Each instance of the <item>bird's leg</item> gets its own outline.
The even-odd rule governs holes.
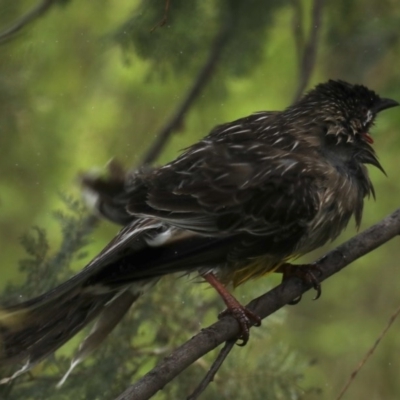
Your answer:
[[[283,273],[282,282],[293,276],[298,277],[306,283],[312,286],[317,292],[314,300],[318,299],[321,295],[321,285],[317,277],[317,276],[321,275],[321,269],[315,264],[299,264],[297,265],[288,263],[284,263],[275,270],[275,272]],[[301,299],[301,295],[299,297],[290,302],[289,304],[293,305],[298,303]]]
[[[249,338],[249,328],[254,325],[255,326],[261,326],[261,318],[238,302],[238,301],[225,287],[217,278],[213,273],[210,272],[202,275],[207,282],[217,291],[225,303],[228,308],[219,314],[219,318],[221,318],[227,314],[229,314],[234,317],[237,321],[240,327],[241,332],[238,338],[243,341],[238,345],[243,346],[248,342]]]

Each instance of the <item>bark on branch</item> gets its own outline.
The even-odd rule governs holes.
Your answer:
[[[122,393],[116,400],[147,400],[199,358],[223,343],[236,337],[239,332],[237,323],[232,317],[226,317],[200,332],[173,352],[148,373]],[[400,234],[400,208],[380,222],[352,238],[327,254],[316,262],[322,272],[319,278],[321,282],[343,269],[355,260],[370,252]],[[291,278],[267,293],[251,301],[247,307],[258,314],[261,318],[265,318],[281,308],[310,289],[304,282],[296,278]]]
[[[300,57],[299,64],[299,76],[298,85],[293,99],[293,103],[299,100],[307,86],[312,74],[315,64],[322,21],[324,2],[326,0],[314,0],[312,11],[311,30],[309,38]]]
[[[229,42],[231,26],[230,21],[228,20],[217,35],[212,46],[208,57],[191,86],[182,102],[178,107],[176,111],[157,134],[156,139],[146,153],[142,160],[141,165],[145,165],[153,163],[161,153],[170,137],[181,124],[186,114],[200,95],[211,79],[219,62],[227,43]]]
[[[42,2],[36,5],[29,11],[18,20],[10,27],[0,33],[0,44],[7,41],[11,39],[21,30],[26,26],[45,14],[56,2],[55,0],[43,0]]]

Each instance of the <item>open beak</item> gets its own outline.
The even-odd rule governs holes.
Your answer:
[[[373,107],[373,112],[374,110],[376,114],[377,113],[384,110],[400,105],[399,102],[398,102],[394,100],[385,98],[381,98],[377,104]]]

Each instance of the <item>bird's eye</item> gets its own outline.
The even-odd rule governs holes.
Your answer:
[[[368,113],[368,108],[364,106],[361,108],[361,110],[364,116],[366,116]]]

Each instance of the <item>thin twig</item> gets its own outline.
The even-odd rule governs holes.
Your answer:
[[[156,29],[156,28],[161,27],[165,25],[168,19],[168,15],[170,4],[170,0],[166,0],[165,4],[165,8],[163,16],[160,22],[159,22],[149,31],[152,32]]]
[[[210,80],[215,70],[224,49],[229,40],[230,24],[225,24],[215,39],[211,51],[207,60],[201,69],[198,75],[183,101],[179,106],[174,114],[156,136],[156,140],[152,145],[143,158],[141,165],[150,164],[155,161],[161,152],[170,136],[171,136],[178,127],[182,125],[183,118]]]
[[[29,11],[19,19],[9,28],[0,33],[0,44],[5,42],[9,40],[19,31],[27,25],[45,14],[56,2],[56,0],[44,0],[38,4]]]
[[[186,400],[197,400],[201,394],[214,379],[215,376],[224,361],[232,349],[236,342],[236,340],[228,340],[225,344],[219,353],[217,357],[209,370],[199,385],[194,391]]]
[[[239,327],[236,321],[231,317],[224,317],[219,321],[200,332],[178,348],[173,353],[166,357],[154,368],[120,395],[116,400],[147,400],[194,362],[198,359],[224,342],[235,339],[239,333]],[[321,271],[320,282],[343,269],[352,262],[375,249],[400,234],[400,208],[380,222],[354,237],[338,247],[319,260],[317,264]],[[311,288],[303,280],[293,277],[270,291],[249,303],[246,307],[264,319]]]
[[[307,86],[310,79],[315,64],[320,30],[322,22],[322,15],[324,3],[324,0],[314,0],[312,11],[311,32],[308,41],[304,48],[304,52],[300,61],[299,70],[299,79],[298,86],[293,99],[293,102],[296,102],[301,96]]]
[[[383,338],[387,333],[390,328],[399,315],[400,313],[400,305],[395,312],[391,316],[386,326],[377,339],[374,344],[368,351],[356,368],[351,374],[347,382],[341,391],[336,400],[340,400],[353,382],[363,366],[369,359],[372,355]]]
[[[294,42],[295,42],[297,61],[298,61],[299,69],[300,71],[300,68],[304,46],[304,27],[303,20],[304,12],[301,0],[292,0],[293,12],[292,27]]]

